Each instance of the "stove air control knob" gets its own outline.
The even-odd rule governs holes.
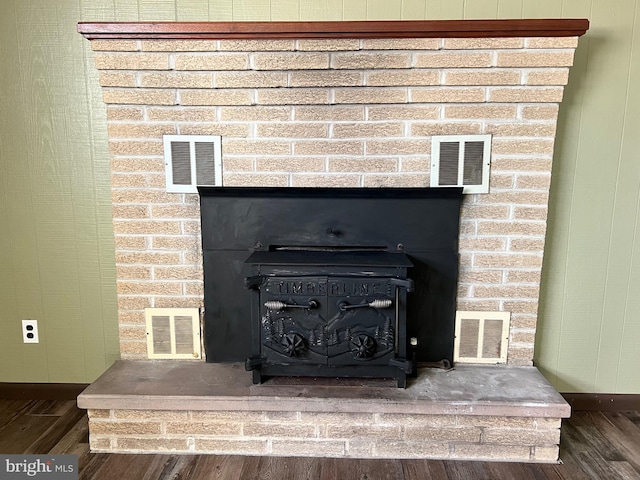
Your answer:
[[[376,343],[374,339],[370,336],[365,334],[359,334],[354,336],[353,336],[350,342],[351,347],[351,351],[354,355],[355,358],[363,359],[372,357],[374,355],[376,348]]]
[[[305,350],[305,346],[303,337],[297,334],[293,333],[289,333],[283,335],[281,342],[285,354],[291,357],[298,357]]]

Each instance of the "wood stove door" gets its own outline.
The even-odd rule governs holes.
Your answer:
[[[260,293],[261,315],[261,339],[262,353],[267,363],[282,364],[296,364],[305,363],[326,365],[326,340],[325,336],[327,320],[327,277],[274,277],[267,280]]]
[[[329,279],[327,287],[328,291],[327,333],[328,355],[328,365],[387,365],[390,359],[395,358],[396,318],[396,287],[389,278],[346,277],[342,278]]]

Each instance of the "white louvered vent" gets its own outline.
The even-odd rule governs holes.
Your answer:
[[[431,187],[463,186],[463,193],[489,193],[489,183],[491,147],[491,135],[458,135],[454,136],[432,136],[432,150]]]
[[[148,359],[201,359],[200,324],[200,314],[198,308],[145,308]]]
[[[221,136],[180,135],[163,135],[166,179],[166,191],[174,193],[197,193],[197,186],[222,186]]]
[[[510,312],[494,312],[456,311],[454,353],[454,362],[467,363],[506,363],[510,320]]]

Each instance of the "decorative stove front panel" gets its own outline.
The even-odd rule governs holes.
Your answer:
[[[256,252],[245,262],[252,266],[253,275],[246,279],[247,286],[253,290],[253,356],[246,361],[247,369],[254,371],[254,383],[260,383],[264,375],[309,376],[389,377],[397,379],[398,385],[404,388],[407,374],[412,372],[413,364],[407,357],[406,314],[406,294],[413,289],[412,281],[407,278],[407,269],[412,264],[404,254],[383,252],[297,251]]]

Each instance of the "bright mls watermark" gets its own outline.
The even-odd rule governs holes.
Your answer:
[[[78,459],[77,455],[0,455],[0,480],[42,479],[53,480],[78,480]]]

